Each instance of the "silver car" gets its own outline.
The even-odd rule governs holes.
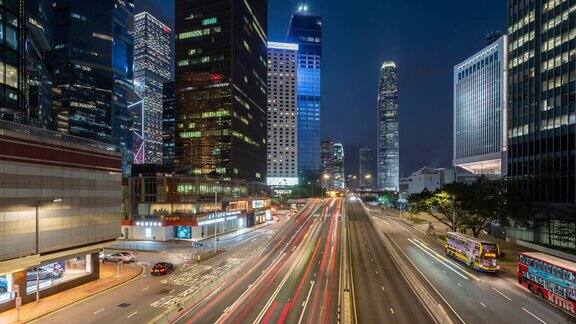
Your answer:
[[[38,276],[39,280],[55,279],[58,278],[62,277],[64,271],[61,269],[51,269],[39,267],[37,272],[37,268],[32,268],[27,271],[27,280],[30,281],[36,280],[37,274],[38,272]]]
[[[130,253],[126,252],[117,252],[119,253],[115,253],[108,255],[104,256],[102,260],[104,262],[109,262],[118,263],[120,260],[124,263],[130,263],[135,261],[135,260],[134,256]]]

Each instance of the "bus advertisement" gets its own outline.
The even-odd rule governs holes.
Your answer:
[[[576,263],[540,252],[525,252],[520,254],[517,261],[518,267],[518,280],[520,284],[531,292],[561,308],[573,316],[576,316]]]
[[[499,268],[498,264],[499,254],[499,248],[497,244],[475,238],[465,234],[454,232],[447,232],[445,247],[446,251],[446,254],[454,258],[463,262],[474,269],[489,272],[496,272]]]

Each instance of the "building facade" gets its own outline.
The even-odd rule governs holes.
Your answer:
[[[162,119],[163,145],[163,159],[162,164],[168,166],[173,166],[175,157],[175,133],[176,129],[175,120],[175,108],[174,85],[174,81],[164,83],[163,88],[163,115]]]
[[[248,180],[265,181],[266,168],[267,50],[267,0],[232,1],[228,0],[176,0],[176,75],[175,86],[176,108],[176,151],[175,166],[178,171],[196,174],[210,174]]]
[[[298,184],[298,164],[297,107],[297,58],[298,44],[269,42],[268,47],[268,112],[267,121],[268,129],[267,184],[271,186],[292,186]]]
[[[143,98],[144,110],[143,122],[144,128],[144,148],[143,146],[144,163],[162,163],[163,141],[162,123],[163,105],[163,84],[171,79],[171,48],[170,39],[172,35],[171,29],[159,20],[147,12],[143,12],[134,16],[134,27],[133,31],[134,41],[134,90]]]
[[[23,304],[33,301],[38,288],[41,298],[99,278],[99,251],[105,244],[115,240],[120,234],[120,223],[122,219],[122,193],[121,154],[116,152],[114,146],[90,141],[80,138],[54,133],[38,128],[0,121],[0,230],[0,282],[6,284],[6,291],[0,291],[0,311],[14,307],[14,286],[18,285]],[[49,272],[53,276],[35,281],[37,267]]]
[[[332,141],[323,141],[321,148],[322,181],[322,188],[329,190],[345,189],[344,152],[343,145]]]
[[[549,203],[574,205],[576,201],[576,92],[574,85],[576,78],[576,62],[574,58],[576,31],[574,24],[573,1],[532,1],[508,0],[508,91],[509,95],[508,128],[508,177],[519,186],[526,197],[536,203]]]
[[[365,147],[359,149],[359,183],[360,189],[374,189],[374,186],[376,178],[376,162],[374,150],[371,148]]]
[[[378,137],[377,160],[377,187],[381,190],[398,191],[399,185],[399,106],[398,79],[396,63],[388,61],[383,63],[380,73],[378,100]]]
[[[455,66],[453,71],[454,81],[454,156],[453,165],[468,169],[471,173],[482,174],[505,175],[507,167],[506,137],[507,89],[507,36],[504,35],[490,43],[484,48],[469,58]]]
[[[25,70],[24,49],[23,45],[25,40],[23,27],[24,23],[23,11],[24,1],[4,1],[0,4],[0,8],[3,13],[3,18],[0,24],[2,31],[3,40],[0,45],[0,52],[2,56],[1,68],[3,73],[0,79],[0,118],[8,120],[14,120],[25,115],[25,109],[23,103],[23,96],[22,92],[23,76]]]
[[[321,68],[322,46],[322,18],[309,12],[308,4],[301,3],[296,12],[292,15],[289,27],[287,41],[299,45],[299,50],[297,56],[297,97],[298,111],[297,115],[298,131],[298,168],[301,178],[314,178],[321,169],[320,155],[321,145]]]
[[[46,129],[52,129],[53,124],[52,115],[52,77],[47,65],[47,57],[52,48],[52,13],[51,8],[52,2],[48,0],[27,0],[25,3],[26,21],[25,28],[24,58],[25,62],[25,72],[23,76],[24,115],[21,121],[22,123],[32,125]]]
[[[125,152],[129,152],[131,147],[131,120],[128,108],[128,96],[132,87],[133,67],[133,39],[129,32],[129,25],[133,19],[134,5],[132,0],[105,0],[95,1],[88,5],[83,0],[55,0],[52,5],[52,22],[54,47],[49,59],[49,65],[53,72],[53,104],[55,129],[62,133],[116,145]],[[131,153],[125,153],[125,160],[130,158]]]

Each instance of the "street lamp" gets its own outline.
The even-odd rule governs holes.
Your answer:
[[[44,204],[46,204],[62,202],[62,199],[57,198],[53,198],[49,200],[39,200],[35,202],[35,226],[36,230],[35,235],[35,253],[39,255],[40,254],[39,247],[39,207]],[[39,266],[36,266],[36,302],[39,302],[40,298],[39,289]]]

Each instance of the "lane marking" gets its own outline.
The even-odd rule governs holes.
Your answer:
[[[462,285],[458,282],[457,281],[457,285],[461,287],[462,289]]]
[[[315,282],[316,281],[311,281],[310,285],[311,285],[310,289],[306,298],[304,302],[303,303],[303,309],[301,314],[299,318],[298,324],[299,324],[302,322],[304,314],[306,311],[306,310],[310,296],[314,286]]]
[[[435,259],[442,264],[455,273],[462,278],[466,280],[470,279],[464,275],[460,272],[448,264],[444,262],[437,257],[433,254],[429,252],[416,241],[410,238],[407,239],[412,243],[412,244],[420,249],[430,256]]]
[[[101,308],[100,310],[94,312],[93,314],[97,314],[105,310],[105,308]]]
[[[168,291],[168,294],[172,294],[175,290],[176,289],[172,289],[169,293]]]
[[[487,306],[482,302],[479,303],[485,308],[487,308]]]
[[[145,291],[149,289],[151,287],[146,287],[141,290],[144,291]]]
[[[394,315],[395,314],[393,308],[390,308],[391,313]]]
[[[528,310],[526,308],[522,307],[523,310],[532,316],[540,322],[544,324],[548,324],[547,323],[534,314]]]
[[[135,312],[131,314],[126,317],[127,319],[132,317],[138,313],[138,311],[135,311]]]
[[[500,291],[494,287],[491,287],[492,289],[501,295],[505,298],[510,301],[512,301],[511,298],[510,298],[506,295],[504,294]]]

